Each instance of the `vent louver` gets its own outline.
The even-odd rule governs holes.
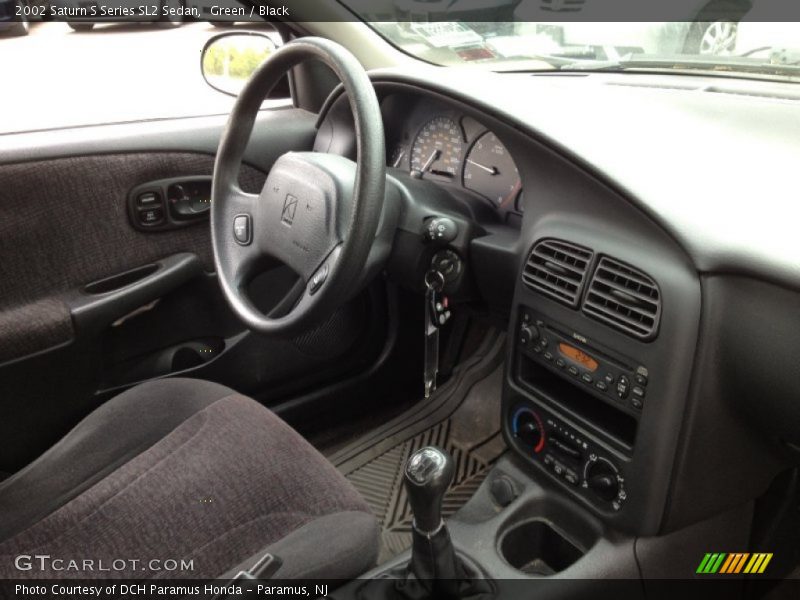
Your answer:
[[[651,339],[656,335],[661,309],[661,299],[658,287],[654,280],[640,271],[607,257],[601,257],[593,275],[582,308],[586,314],[639,339]]]
[[[586,278],[587,272],[593,253],[588,249],[555,239],[546,239],[535,244],[526,262],[522,276],[523,281],[527,287],[542,293],[570,306],[577,307],[581,292]]]

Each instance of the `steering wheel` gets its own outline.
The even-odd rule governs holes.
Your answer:
[[[303,38],[284,45],[257,69],[237,99],[221,138],[214,169],[212,189],[211,228],[214,261],[224,295],[237,316],[252,330],[269,335],[290,335],[301,331],[332,312],[352,295],[373,243],[382,212],[386,174],[383,123],[375,91],[365,71],[356,58],[342,46],[322,38]],[[353,114],[357,147],[357,162],[339,156],[310,152],[290,152],[279,157],[271,169],[260,195],[244,193],[237,182],[244,152],[262,102],[287,71],[299,63],[310,59],[320,60],[332,69],[342,83]],[[265,315],[256,308],[245,292],[248,283],[269,264],[274,265],[276,259],[290,268],[300,277],[290,301],[291,309],[279,316]]]

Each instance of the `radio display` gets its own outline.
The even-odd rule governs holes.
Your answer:
[[[598,369],[599,365],[597,361],[582,351],[563,342],[559,344],[559,350],[562,355],[569,360],[592,372],[596,371]]]

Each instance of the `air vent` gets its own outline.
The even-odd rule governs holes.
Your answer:
[[[587,270],[593,254],[591,250],[569,243],[552,239],[541,240],[536,244],[530,254],[523,270],[522,279],[526,286],[560,301],[572,307],[576,307],[587,275]]]
[[[656,334],[661,310],[660,293],[657,285],[648,275],[608,257],[602,257],[592,277],[582,308],[587,315],[611,325],[639,339],[652,339]]]

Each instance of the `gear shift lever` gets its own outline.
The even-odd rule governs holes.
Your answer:
[[[433,535],[444,525],[441,514],[443,498],[453,479],[454,471],[453,460],[445,451],[430,445],[419,450],[410,457],[405,468],[405,486],[413,516],[413,527],[419,533],[429,536]]]
[[[417,451],[408,459],[404,471],[404,483],[413,516],[411,558],[409,564],[387,573],[391,579],[378,578],[367,583],[361,588],[360,598],[383,598],[389,600],[430,600],[435,599],[458,600],[465,597],[479,600],[492,599],[493,587],[481,579],[479,571],[457,557],[449,532],[442,518],[442,500],[454,477],[454,462],[447,452],[435,446],[428,446]]]
[[[407,597],[416,598],[419,592],[424,592],[422,597],[447,598],[458,598],[459,581],[462,576],[449,533],[442,518],[442,500],[453,479],[454,467],[452,458],[443,450],[433,445],[417,450],[407,461],[404,474],[406,491],[413,514],[411,561],[407,571],[416,583],[405,587]],[[418,593],[408,593],[414,588]]]

